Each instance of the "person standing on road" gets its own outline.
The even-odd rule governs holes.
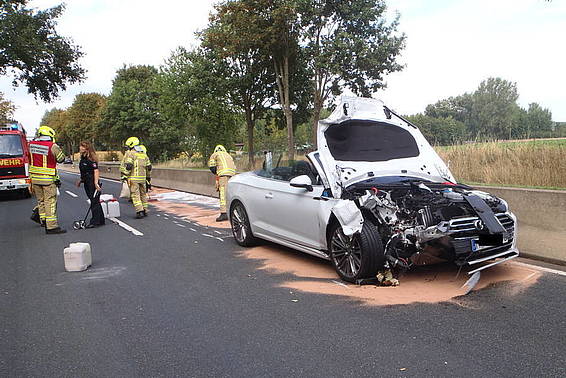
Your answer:
[[[31,178],[31,188],[37,199],[40,221],[45,224],[47,234],[61,234],[67,231],[59,227],[57,220],[57,188],[56,181],[58,181],[57,169],[57,163],[63,162],[65,156],[61,149],[55,142],[55,131],[51,128],[47,126],[40,126],[37,133],[37,137],[29,143],[31,162],[29,170]]]
[[[226,212],[226,187],[229,179],[236,174],[235,164],[231,156],[222,145],[216,145],[214,152],[210,157],[208,165],[212,173],[216,175],[216,189],[219,193],[220,201],[220,214],[216,221],[219,222],[228,220]]]
[[[92,214],[90,222],[85,228],[93,228],[101,226],[105,224],[105,220],[103,210],[100,202],[101,190],[100,173],[98,167],[98,159],[95,151],[91,143],[87,141],[82,141],[79,146],[81,158],[79,165],[81,178],[75,183],[79,188],[81,183],[84,183],[85,192],[91,203],[90,207]]]
[[[129,149],[125,154],[121,167],[122,181],[127,181],[129,186],[132,201],[136,211],[136,218],[139,219],[147,216],[148,208],[148,201],[146,187],[148,180],[150,181],[151,163],[148,157],[139,146],[139,139],[136,137],[129,137],[125,144]]]

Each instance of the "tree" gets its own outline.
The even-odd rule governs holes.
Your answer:
[[[78,61],[83,55],[78,46],[74,45],[70,39],[59,35],[55,28],[57,24],[56,20],[64,10],[64,5],[60,5],[44,10],[38,10],[27,8],[28,0],[5,0],[0,2],[0,75],[10,74],[13,78],[12,85],[17,87],[21,82],[26,85],[29,93],[47,102],[58,96],[59,91],[66,89],[67,83],[75,83],[84,80],[85,70],[79,65]]]
[[[178,140],[182,140],[185,148],[197,148],[203,160],[209,157],[216,144],[225,144],[228,148],[233,145],[238,119],[237,114],[229,99],[229,82],[219,71],[218,62],[210,57],[204,49],[197,49],[188,51],[181,47],[174,52],[161,69],[157,82],[160,95],[158,104],[161,116],[167,126],[183,131]]]
[[[13,116],[13,114],[16,108],[14,104],[9,100],[4,98],[4,94],[0,91],[0,124],[6,123],[7,122],[11,120]]]
[[[515,116],[518,106],[516,102],[518,98],[516,83],[499,78],[489,78],[480,84],[479,88],[472,95],[473,101],[471,122],[472,130],[472,134],[476,139],[497,138],[511,138]]]
[[[217,12],[211,16],[207,29],[201,34],[203,47],[210,51],[207,55],[211,59],[216,62],[215,66],[224,73],[223,77],[227,79],[227,87],[231,102],[242,110],[245,117],[249,166],[254,167],[254,131],[257,120],[262,117],[268,105],[273,102],[274,86],[275,81],[271,67],[271,62],[265,59],[255,40],[242,39],[239,31],[248,27],[246,17],[242,17],[243,12],[238,11],[244,5],[239,2],[227,2],[216,6]]]
[[[68,118],[68,114],[66,110],[54,108],[50,110],[45,112],[43,116],[41,121],[41,125],[45,125],[50,127],[54,129],[56,133],[56,139],[58,144],[64,147],[67,155],[71,155],[75,150],[74,148],[79,146],[75,143],[74,145],[70,132],[71,126]]]
[[[527,131],[526,138],[535,137],[550,137],[553,127],[552,114],[550,110],[543,108],[537,103],[530,103],[524,119],[527,126]]]
[[[348,88],[358,95],[369,96],[378,89],[385,87],[384,75],[401,70],[402,66],[395,61],[403,48],[406,36],[402,34],[396,35],[399,15],[390,24],[386,24],[385,15],[386,6],[384,0],[298,0],[298,8],[301,32],[299,34],[310,72],[313,94],[313,108],[312,129],[313,141],[316,145],[316,134],[321,110],[331,95],[338,95],[344,88]]]
[[[470,125],[472,115],[473,99],[471,94],[466,93],[455,97],[451,97],[439,101],[434,104],[426,106],[425,115],[434,118],[448,118],[450,117],[463,123],[467,126]]]
[[[420,114],[416,114],[407,118],[416,125],[418,125],[420,130],[428,141],[434,145],[450,145],[461,142],[465,139],[466,132],[466,128],[465,124],[451,117],[442,117],[436,118],[428,115]]]
[[[67,110],[67,120],[70,126],[68,132],[70,138],[76,143],[82,140],[88,140],[94,143],[100,134],[100,123],[102,119],[102,115],[106,108],[107,102],[106,96],[96,93],[77,94],[72,105]]]
[[[179,151],[178,140],[169,138],[170,134],[166,132],[165,123],[157,105],[160,94],[155,83],[158,75],[158,70],[154,66],[140,65],[125,66],[117,71],[110,96],[108,98],[107,107],[103,114],[101,126],[104,131],[103,137],[104,141],[111,141],[111,145],[115,148],[119,148],[126,139],[131,136],[137,136],[148,149],[150,155],[160,160],[175,156]]]

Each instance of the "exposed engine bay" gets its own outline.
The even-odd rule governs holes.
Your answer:
[[[482,262],[497,257],[506,257],[514,245],[515,218],[508,210],[506,202],[492,195],[466,186],[449,183],[438,183],[405,177],[389,177],[386,183],[382,178],[369,179],[352,185],[343,192],[343,198],[354,200],[361,211],[365,221],[370,221],[376,225],[379,231],[388,268],[400,267],[407,269],[414,265],[425,265],[446,261],[452,261],[459,265],[472,264],[477,261]]]

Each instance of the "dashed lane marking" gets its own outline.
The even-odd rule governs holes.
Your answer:
[[[175,224],[178,226],[184,228],[186,228],[186,226],[178,223]]]
[[[141,236],[145,235],[141,232],[123,222],[113,217],[112,217],[108,219],[117,224],[121,227],[137,236]]]
[[[66,193],[71,196],[71,197],[76,198],[79,196],[74,193],[70,191],[66,190],[65,193]]]
[[[190,228],[191,231],[196,232],[197,232],[197,230],[193,228]]]

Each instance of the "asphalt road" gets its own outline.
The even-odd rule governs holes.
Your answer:
[[[504,295],[505,284],[471,293],[461,303],[419,304],[373,307],[331,296],[290,291],[277,285],[293,277],[257,270],[257,263],[236,256],[240,249],[230,238],[222,241],[201,235],[206,232],[193,232],[154,212],[146,219],[135,221],[133,208],[122,204],[122,220],[144,234],[138,237],[114,224],[93,230],[70,231],[64,235],[46,235],[29,217],[34,200],[19,200],[4,196],[0,200],[0,377],[55,376],[81,377],[180,376],[326,376],[348,377],[371,376],[566,377],[566,276],[544,274],[538,282],[519,295]],[[70,230],[73,220],[82,218],[87,208],[83,189],[72,186],[75,176],[63,174],[62,195],[59,202],[60,224]],[[68,273],[64,271],[63,248],[75,241],[90,242],[93,248],[93,267],[86,272]],[[106,191],[118,192],[118,183],[105,182]],[[66,194],[66,190],[78,194],[76,198]]]

